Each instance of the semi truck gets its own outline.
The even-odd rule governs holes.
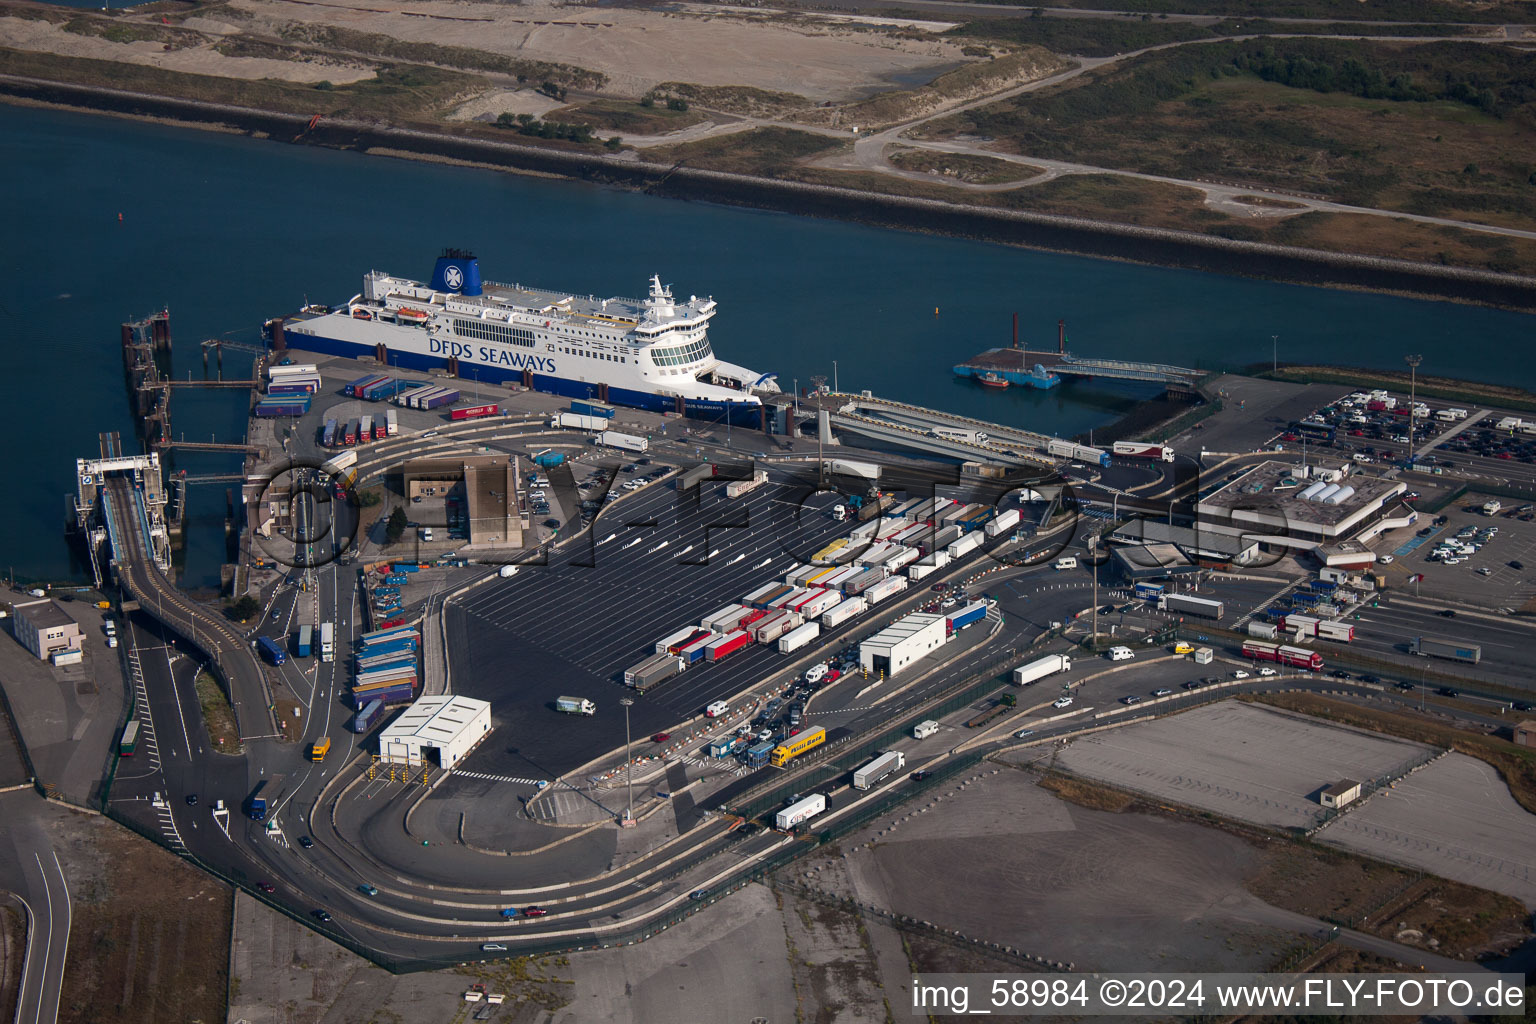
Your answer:
[[[1221,601],[1196,597],[1182,594],[1164,594],[1158,600],[1158,608],[1162,610],[1187,614],[1218,620],[1224,616],[1224,606]]]
[[[566,696],[558,696],[555,702],[555,709],[563,713],[587,716],[595,715],[597,708],[595,703],[585,698]]]
[[[307,623],[299,627],[296,642],[296,654],[300,657],[310,657],[312,648],[313,627]]]
[[[1320,654],[1300,647],[1255,640],[1244,641],[1242,648],[1242,656],[1259,661],[1269,661],[1284,665],[1318,671],[1325,665]]]
[[[1172,463],[1176,457],[1173,449],[1165,445],[1149,443],[1120,441],[1113,444],[1112,451],[1114,455],[1125,457],[1153,459],[1168,463]]]
[[[988,607],[986,601],[974,601],[960,607],[946,616],[946,627],[948,632],[953,633],[984,619]]]
[[[605,430],[609,421],[603,417],[566,412],[560,412],[554,417],[551,426],[557,429],[567,429],[594,432],[599,432]]]
[[[804,797],[777,813],[775,817],[775,827],[781,831],[789,831],[815,816],[825,811],[827,806],[825,795],[817,793]]]
[[[827,460],[825,467],[826,471],[832,474],[862,478],[873,481],[878,479],[880,474],[880,468],[878,464],[841,459]]]
[[[719,636],[708,644],[704,649],[705,661],[717,661],[751,644],[751,635],[748,631],[738,629]]]
[[[682,658],[668,653],[657,653],[625,671],[624,678],[625,684],[641,692],[668,680],[682,672],[686,666]]]
[[[821,616],[820,621],[824,628],[831,629],[836,627],[863,613],[868,608],[867,601],[861,596],[853,596],[846,598],[826,611]]]
[[[497,415],[500,410],[497,404],[493,403],[452,410],[450,414],[450,420],[455,421],[488,417]]]
[[[767,479],[767,472],[760,470],[754,471],[750,479],[734,480],[727,483],[724,490],[726,497],[731,498],[736,498],[751,491],[764,484]]]
[[[1410,643],[1410,653],[1422,656],[1431,656],[1475,664],[1480,662],[1481,654],[1480,645],[1464,641],[1441,639],[1420,636],[1412,639]]]
[[[320,628],[320,657],[322,662],[333,662],[335,655],[335,627],[333,622],[323,622]]]
[[[1109,454],[1097,448],[1059,439],[1049,439],[1047,446],[1047,453],[1052,456],[1101,466],[1103,468],[1109,468],[1111,461]]]
[[[382,700],[371,700],[360,710],[355,714],[350,727],[353,732],[359,734],[364,733],[381,718],[385,709]]]
[[[778,638],[778,649],[780,653],[790,653],[808,645],[820,637],[821,625],[813,621],[801,625],[785,633]]]
[[[1021,512],[1017,509],[1004,509],[986,523],[984,529],[985,535],[991,539],[1016,528],[1021,520]]]
[[[906,589],[909,584],[909,579],[898,576],[891,576],[864,591],[863,596],[869,604],[873,605]]]
[[[890,751],[879,756],[854,772],[852,784],[855,789],[868,790],[893,773],[902,769],[905,764],[904,754],[899,751]]]
[[[257,641],[259,648],[268,661],[275,666],[283,665],[286,661],[286,653],[280,645],[268,637],[262,636]]]
[[[1070,670],[1071,666],[1070,656],[1063,654],[1056,654],[1041,658],[1015,669],[1013,675],[1014,685],[1020,686],[1027,685],[1053,674]]]
[[[247,799],[245,805],[246,814],[251,820],[260,821],[265,819],[267,808],[267,802],[265,796],[265,789],[267,785],[267,780],[262,780],[256,785]]]
[[[647,438],[612,430],[606,430],[593,438],[593,444],[621,449],[644,454],[648,449],[649,445]]]
[[[793,760],[825,742],[826,733],[824,728],[818,726],[804,731],[786,741],[773,749],[769,763],[775,767],[785,767]]]
[[[989,436],[983,431],[972,429],[937,426],[930,430],[931,436],[947,440],[960,441],[975,445],[986,445]]]

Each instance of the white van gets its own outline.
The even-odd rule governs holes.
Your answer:
[[[1053,568],[1058,571],[1074,569],[1078,567],[1078,559],[1074,556],[1067,556],[1059,559],[1055,562]]]
[[[1135,656],[1131,648],[1123,646],[1112,647],[1107,653],[1110,660],[1117,662],[1131,659]]]
[[[939,729],[939,723],[935,720],[926,720],[917,724],[913,729],[913,735],[915,739],[921,740],[936,734]]]
[[[420,531],[420,539],[425,542],[431,542],[434,538],[433,529],[429,527],[423,527]]]

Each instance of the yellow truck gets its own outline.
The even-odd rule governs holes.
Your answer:
[[[331,747],[331,739],[328,737],[323,737],[312,745],[311,754],[311,760],[315,762],[322,762]]]

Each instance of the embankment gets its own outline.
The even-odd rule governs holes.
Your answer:
[[[651,163],[623,155],[530,146],[425,129],[333,119],[320,120],[312,129],[307,118],[240,107],[0,74],[0,99],[40,102],[91,111],[168,120],[196,126],[221,126],[278,139],[353,150],[384,150],[399,156],[450,160],[600,182],[674,198],[714,202],[949,235],[1053,251],[1301,283],[1398,293],[1536,311],[1536,278],[1226,239],[1186,232],[1027,212],[969,207],[960,204]]]

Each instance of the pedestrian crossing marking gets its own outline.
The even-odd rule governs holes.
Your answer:
[[[453,774],[484,780],[536,786],[545,780],[515,777],[464,770],[454,770]]]

